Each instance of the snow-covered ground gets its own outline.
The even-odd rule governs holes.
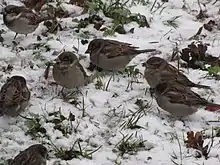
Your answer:
[[[0,47],[0,65],[5,68],[10,63],[13,67],[13,71],[4,73],[2,68],[0,71],[1,77],[0,85],[3,85],[8,77],[15,75],[21,75],[25,77],[32,94],[30,103],[30,107],[21,115],[31,118],[35,116],[41,119],[39,123],[46,131],[46,136],[38,136],[34,138],[26,133],[31,127],[29,121],[20,117],[12,118],[4,116],[0,118],[0,160],[4,160],[13,158],[22,150],[35,143],[43,143],[50,151],[51,158],[48,162],[48,165],[56,164],[85,165],[142,165],[146,164],[151,165],[170,165],[176,163],[180,165],[201,165],[205,164],[220,165],[220,138],[216,136],[207,160],[203,157],[197,159],[195,150],[186,148],[184,143],[187,131],[203,131],[205,138],[205,144],[210,144],[212,135],[212,130],[220,126],[220,122],[208,122],[211,121],[219,121],[220,117],[220,113],[208,112],[201,108],[198,112],[186,118],[184,123],[181,121],[172,119],[167,113],[161,110],[150,96],[149,92],[145,93],[145,89],[149,87],[142,75],[138,77],[139,83],[133,83],[131,88],[126,89],[132,77],[121,75],[117,75],[111,80],[107,90],[103,90],[110,79],[111,75],[106,75],[100,79],[104,85],[101,89],[97,89],[97,80],[81,89],[82,94],[77,94],[74,99],[65,102],[60,96],[56,96],[61,88],[51,84],[53,81],[51,71],[47,80],[44,79],[44,71],[46,67],[45,63],[55,58],[54,51],[60,52],[63,49],[73,51],[73,47],[79,48],[79,56],[87,56],[79,62],[86,68],[89,64],[89,57],[84,54],[88,44],[82,45],[77,39],[81,40],[78,34],[74,32],[73,27],[77,24],[72,21],[72,18],[62,18],[61,25],[64,29],[56,34],[48,34],[48,37],[41,36],[42,41],[37,41],[37,36],[47,29],[42,23],[35,32],[27,36],[19,35],[16,39],[17,45],[12,44],[14,32],[8,30],[0,16],[1,23],[0,28],[6,30],[2,35],[4,40]],[[198,0],[184,0],[187,9],[181,9],[184,4],[181,0],[170,0],[157,10],[157,3],[152,11],[150,10],[155,0],[149,0],[148,5],[133,5],[130,9],[132,13],[140,13],[146,16],[150,24],[150,28],[139,28],[136,23],[131,23],[124,27],[128,30],[134,27],[134,33],[129,33],[125,35],[116,34],[115,36],[104,37],[130,43],[141,48],[156,48],[162,52],[159,56],[169,60],[177,42],[180,51],[193,41],[188,39],[197,33],[199,28],[210,20],[219,21],[219,16],[220,2],[217,2],[213,5],[214,0],[200,0],[200,3],[205,3],[206,7],[201,4],[202,9],[206,9],[209,17],[203,21],[196,20],[196,16],[199,12]],[[215,103],[220,103],[220,82],[216,80],[204,78],[208,72],[197,70],[188,69],[183,69],[185,74],[193,81],[206,85],[210,85],[215,92],[214,94],[207,90],[195,89],[202,97],[209,99],[213,99]],[[79,138],[79,142],[83,151],[89,150],[93,151],[100,147],[100,149],[92,154],[92,160],[81,156],[67,161],[56,158],[55,153],[56,146],[65,150],[69,150]],[[139,148],[137,152],[132,154],[126,153],[122,156],[117,148],[119,142],[126,136],[132,135],[131,139],[145,142],[145,147]],[[201,33],[207,36],[203,40],[204,43],[209,43],[208,52],[215,56],[219,56],[219,45],[220,34],[219,29],[215,29],[211,32],[204,30]],[[70,133],[64,133],[54,128],[55,124],[51,122],[55,117],[48,114],[60,110],[65,119],[62,122],[62,126],[66,128],[71,129]],[[142,116],[136,124],[142,128],[130,129],[121,125],[128,123],[134,112],[140,113]],[[142,74],[144,70],[141,64],[149,58],[149,54],[141,54],[133,59],[129,65],[136,65]],[[102,32],[98,31],[90,25],[87,30],[98,37],[103,37]],[[175,28],[165,23],[176,16],[180,17],[174,22],[178,25]],[[142,101],[144,105],[150,104],[148,108],[144,108],[142,112],[137,104],[137,100]],[[69,122],[68,120],[69,112],[75,115],[75,121]],[[42,44],[47,45],[34,49],[34,44]],[[18,1],[6,0],[11,4],[18,4]],[[74,149],[79,151],[79,146],[77,143]],[[177,66],[177,62],[172,62],[173,65]],[[76,107],[74,101],[79,103]],[[44,47],[50,47],[49,51]],[[88,15],[82,15],[81,17],[85,17]],[[157,2],[163,4],[160,0]]]

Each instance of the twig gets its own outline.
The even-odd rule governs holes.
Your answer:
[[[156,13],[165,3],[164,1],[156,10],[151,13]],[[163,9],[162,8],[162,10],[163,10]]]
[[[212,5],[216,4],[219,0],[217,0],[214,2],[213,3]]]
[[[197,0],[198,6],[199,4],[200,11],[202,11],[202,9],[201,4],[199,0]]]
[[[220,121],[214,120],[211,120],[209,121],[206,122],[220,122]]]
[[[212,129],[212,134],[211,139],[211,143],[207,152],[207,154],[208,156],[210,152],[212,147],[213,147],[214,141],[214,135],[213,126]]]
[[[158,0],[155,0],[150,10],[151,13],[153,9],[157,1]]]
[[[23,116],[19,114],[17,115],[27,120],[34,120],[34,118],[30,118]]]

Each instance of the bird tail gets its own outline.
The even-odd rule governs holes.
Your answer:
[[[210,86],[203,85],[197,84],[195,84],[195,87],[200,88],[208,89],[212,90]]]
[[[213,89],[209,86],[197,84],[194,84],[194,87],[206,89],[208,89],[213,93],[215,93]]]

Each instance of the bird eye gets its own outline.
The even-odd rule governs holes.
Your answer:
[[[11,9],[7,12],[12,13],[15,11],[12,9]]]

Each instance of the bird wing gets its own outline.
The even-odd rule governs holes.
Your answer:
[[[123,45],[116,45],[118,46],[114,46],[105,48],[105,52],[107,53],[105,53],[108,58],[112,58],[120,56],[130,56],[138,54],[139,52],[140,51],[136,50],[136,47],[134,47]]]
[[[172,103],[176,103],[188,105],[190,106],[195,105],[203,105],[207,103],[207,101],[199,96],[199,95],[195,93],[189,89],[179,85],[178,86],[176,85],[173,86],[165,90],[162,94],[163,95],[169,98],[170,102]]]
[[[186,76],[176,68],[173,66],[169,64],[168,68],[167,69],[168,71],[176,75],[177,79],[180,81],[184,81],[188,83],[193,83],[186,77],[188,76]]]
[[[24,7],[20,6],[22,7],[17,7],[17,8],[13,10],[17,15],[21,15],[18,17],[22,19],[23,18],[29,21],[29,24],[34,24],[32,25],[37,24],[41,21],[41,20],[39,16],[32,11],[31,9]]]
[[[160,74],[160,75],[162,82],[170,81],[177,82],[180,84],[182,84],[188,86],[192,86],[194,83],[189,80],[186,76],[173,66],[169,64],[168,65],[168,66],[161,68],[158,69],[158,71]]]
[[[41,156],[35,153],[36,154],[32,153],[34,154],[30,157],[30,159],[26,161],[24,165],[46,165],[46,159],[45,159]]]
[[[26,86],[24,89],[19,81],[12,80],[8,80],[2,87],[0,93],[0,101],[4,106],[2,107],[7,107],[21,104],[22,101],[27,100],[30,98],[30,92]]]
[[[12,162],[11,165],[46,165],[46,160],[41,156],[37,153],[33,152],[28,151],[30,150],[25,150],[21,152],[19,152],[21,153],[17,155]]]
[[[27,163],[31,160],[31,154],[26,150],[22,151],[14,158],[14,159],[11,164],[12,165],[28,165],[31,163]]]
[[[127,46],[131,46],[132,44],[118,41],[114,40],[104,40],[104,42],[106,45],[110,45],[114,46],[119,45]]]
[[[17,15],[21,14],[21,16],[26,17],[24,16],[32,14],[33,16],[33,11],[31,9],[21,6],[19,7],[17,7],[13,9],[13,13],[16,13]]]
[[[82,72],[84,76],[84,77],[88,77],[88,76],[85,71],[83,67],[79,62],[77,59],[76,65]]]
[[[109,58],[112,58],[120,56],[132,55],[137,54],[137,52],[136,48],[137,48],[139,47],[135,47],[131,46],[131,44],[123,42],[121,42],[113,40],[104,40],[102,47],[102,49],[100,51],[101,53]]]

